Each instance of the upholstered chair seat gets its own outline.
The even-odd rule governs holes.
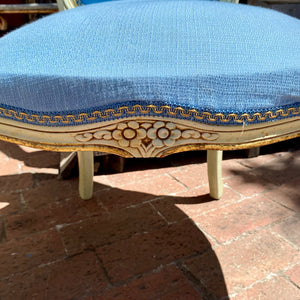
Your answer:
[[[299,135],[300,109],[300,21],[277,12],[261,8],[212,1],[180,0],[125,0],[121,1],[105,1],[72,9],[49,16],[0,38],[0,130],[1,138],[9,141],[57,151],[80,151],[85,170],[92,159],[86,159],[85,151],[100,150],[128,157],[158,157],[185,150],[208,149],[213,159],[220,160],[220,151],[226,149],[238,149],[270,143]],[[210,184],[215,187],[211,195],[218,199],[221,195],[219,167],[213,167]],[[91,183],[88,192],[80,192],[83,198],[91,198]],[[86,183],[92,177],[83,171],[82,181]]]

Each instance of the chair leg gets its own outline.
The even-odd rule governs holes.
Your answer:
[[[222,161],[223,151],[215,150],[208,150],[207,153],[207,160],[208,176],[210,192],[210,196],[214,199],[220,199],[222,195],[223,191],[222,174]]]
[[[78,151],[77,153],[78,157],[79,173],[79,193],[81,198],[85,200],[92,198],[93,192],[93,186],[94,164],[94,156],[92,151]]]

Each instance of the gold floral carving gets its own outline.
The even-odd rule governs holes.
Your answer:
[[[188,140],[207,141],[213,141],[218,139],[219,135],[216,133],[210,132],[206,132],[196,129],[166,121],[146,121],[127,121],[104,127],[103,128],[77,134],[75,138],[78,142],[85,143],[100,140],[106,145],[105,141],[109,141],[111,146],[118,147],[129,150],[134,149],[138,150],[141,156],[146,156],[153,155],[155,150],[169,148],[175,146],[184,144],[184,142]]]

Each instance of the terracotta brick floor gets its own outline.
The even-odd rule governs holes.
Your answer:
[[[260,157],[247,159],[244,151],[225,152],[223,161],[224,195],[220,201],[214,201],[209,198],[206,172],[205,153],[201,151],[174,155],[163,159],[127,159],[123,174],[110,172],[102,168],[95,177],[95,193],[92,200],[84,201],[77,197],[77,177],[67,180],[57,180],[59,154],[37,150],[1,142],[0,143],[0,299],[138,299],[235,299],[300,300],[300,140],[297,139],[262,148]]]

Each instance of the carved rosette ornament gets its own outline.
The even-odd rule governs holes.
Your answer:
[[[103,141],[103,144],[123,149],[131,153],[138,151],[139,155],[143,157],[155,156],[158,150],[183,145],[190,140],[194,140],[213,141],[218,139],[219,135],[215,133],[206,132],[171,122],[159,121],[140,121],[126,121],[116,124],[103,127],[103,128],[81,133],[75,135],[75,139],[79,142],[87,143],[88,142]]]
[[[181,130],[177,129],[175,124],[170,122],[166,123],[161,121],[158,121],[153,124],[153,127],[148,129],[147,134],[148,138],[150,138],[154,147],[160,148],[164,146],[173,146],[177,140],[181,137]]]
[[[118,124],[117,129],[113,130],[112,133],[112,138],[118,141],[118,144],[122,147],[132,147],[136,148],[140,146],[142,142],[143,139],[146,138],[147,134],[146,129],[141,127],[139,123],[135,121],[130,121],[127,123],[122,123]]]

